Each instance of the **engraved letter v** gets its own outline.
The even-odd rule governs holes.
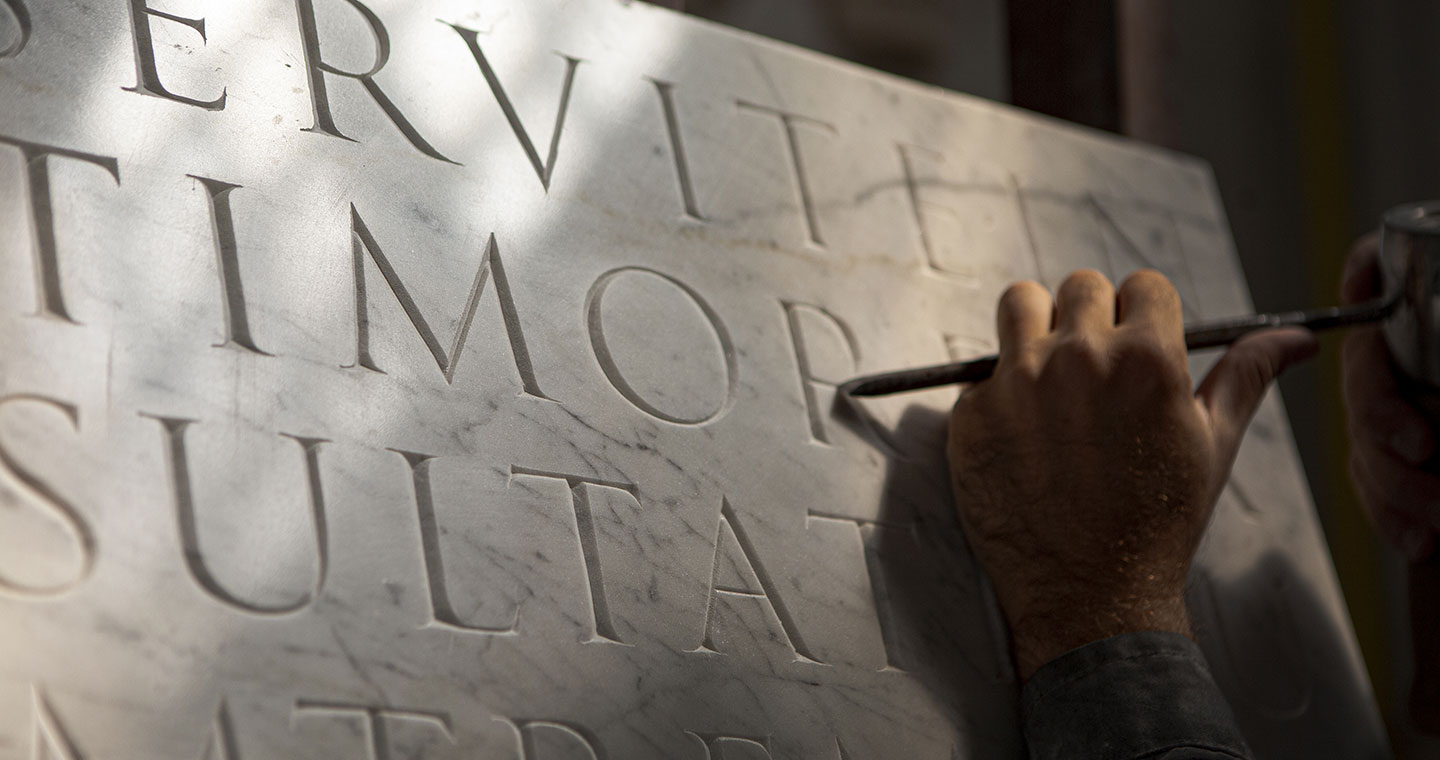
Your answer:
[[[543,165],[534,143],[521,123],[520,119],[497,76],[478,44],[477,31],[447,23],[465,40],[492,92],[538,176],[547,193],[557,156],[559,143],[576,69],[582,60],[561,54],[566,62],[566,69],[548,154]]]

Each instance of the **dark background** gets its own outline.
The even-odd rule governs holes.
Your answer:
[[[1076,3],[1059,0],[671,0],[660,4],[920,80],[1078,121],[1202,157],[1212,163],[1257,309],[1280,310],[1336,303],[1340,266],[1352,240],[1377,226],[1381,211],[1400,202],[1440,197],[1440,3],[1417,0],[1214,0],[1186,3],[1152,0]],[[1440,744],[1417,738],[1403,715],[1411,670],[1402,559],[1373,538],[1348,483],[1345,425],[1339,394],[1339,339],[1330,335],[1318,360],[1293,372],[1281,383],[1288,412],[1371,678],[1399,757],[1440,756]]]

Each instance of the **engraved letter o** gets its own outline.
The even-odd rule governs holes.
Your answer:
[[[717,313],[696,291],[674,277],[644,267],[627,266],[610,270],[601,275],[591,287],[586,300],[586,317],[593,350],[602,370],[614,388],[635,407],[656,418],[679,425],[701,425],[717,420],[727,412],[733,404],[738,376],[735,364],[735,353],[731,339]],[[602,323],[601,310],[604,295],[608,287],[620,277],[627,274],[648,276],[658,278],[680,290],[701,312],[720,345],[726,372],[725,396],[720,405],[707,415],[689,418],[674,415],[658,408],[640,395],[624,378],[608,347]]]

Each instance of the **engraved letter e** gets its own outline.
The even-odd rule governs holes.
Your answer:
[[[129,0],[132,22],[132,35],[135,51],[137,83],[134,87],[126,87],[126,91],[136,92],[214,111],[224,110],[227,94],[224,88],[217,99],[204,101],[172,93],[160,82],[155,56],[150,24],[150,15],[187,26],[198,32],[203,42],[206,38],[205,19],[191,19],[152,9],[147,6],[147,0]]]

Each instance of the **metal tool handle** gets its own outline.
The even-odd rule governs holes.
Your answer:
[[[1304,327],[1316,331],[1383,320],[1397,307],[1398,298],[1388,297],[1348,306],[1319,308],[1311,310],[1261,314],[1199,323],[1186,327],[1185,334],[1187,350],[1198,350],[1227,345],[1252,332],[1263,329],[1292,326]],[[842,392],[854,397],[877,396],[954,384],[978,382],[992,376],[998,356],[991,355],[971,360],[870,375],[850,380],[839,387]]]

